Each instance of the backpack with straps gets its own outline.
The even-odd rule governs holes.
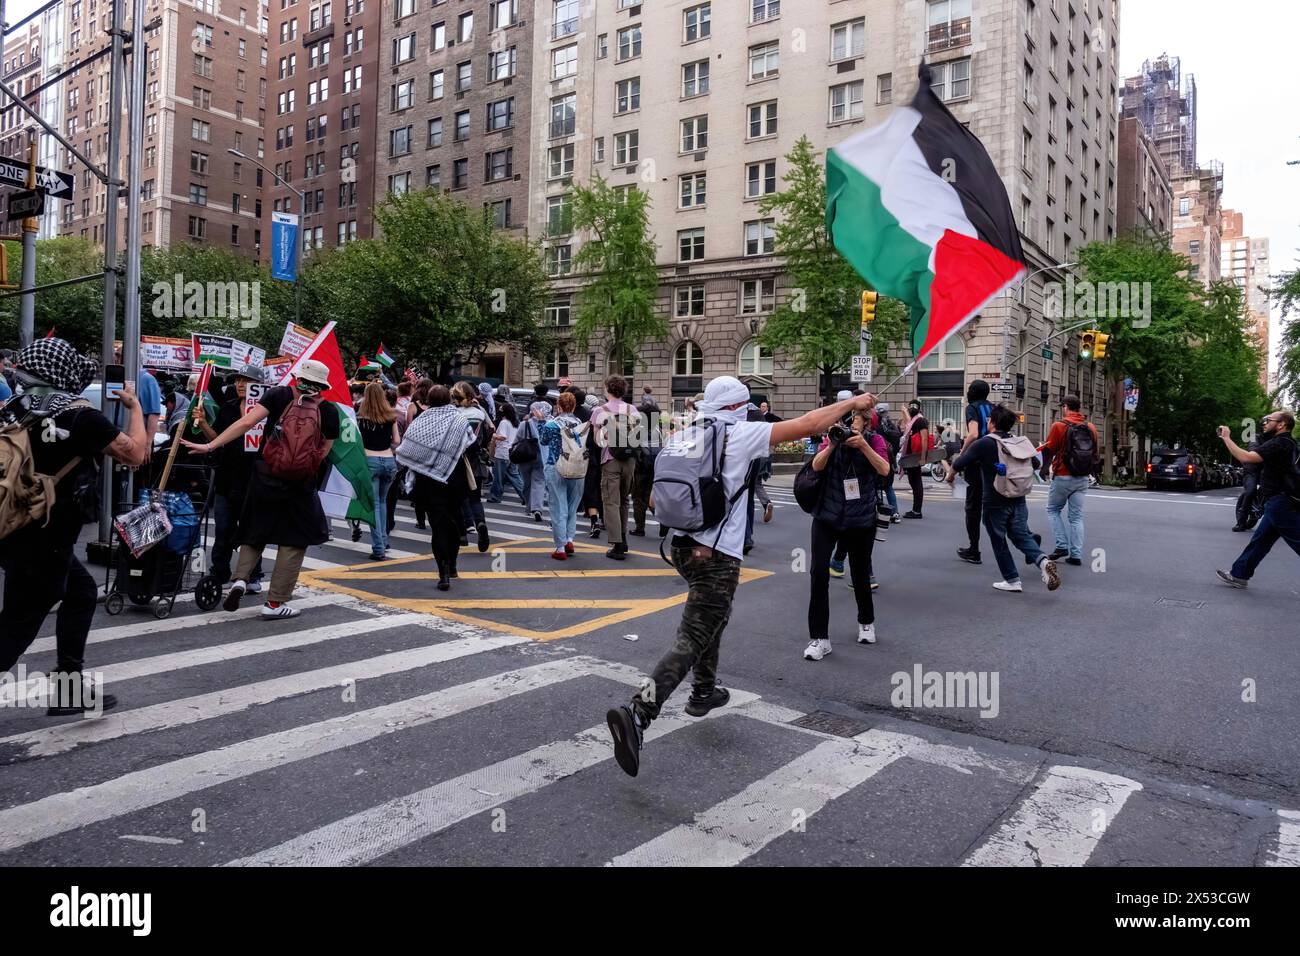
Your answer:
[[[0,426],[0,541],[28,525],[38,522],[42,528],[47,524],[55,502],[56,486],[81,463],[82,457],[77,457],[68,462],[54,475],[46,475],[36,471],[31,441],[32,422],[22,419]],[[70,403],[64,410],[81,407],[92,407],[88,401],[80,400]]]
[[[1026,436],[1016,436],[1004,438],[996,434],[990,435],[997,444],[999,464],[1003,470],[994,477],[994,491],[1007,498],[1024,498],[1034,485],[1034,471],[1033,464],[1036,454],[1036,447]]]
[[[321,426],[321,396],[298,395],[287,406],[266,442],[263,453],[263,459],[270,475],[288,482],[305,482],[314,480],[326,455],[325,443]]]
[[[568,479],[585,478],[588,469],[589,453],[587,447],[586,438],[590,423],[582,423],[576,427],[557,421],[561,440],[561,453],[554,463],[557,473],[562,477]]]
[[[891,462],[899,453],[902,443],[902,428],[891,418],[885,415],[880,419],[878,432],[885,442],[890,453],[889,458]]]
[[[698,419],[671,437],[661,448],[656,458],[652,494],[656,518],[662,526],[686,533],[696,532],[723,525],[735,503],[749,487],[749,482],[744,482],[734,495],[727,497],[723,481],[727,433],[725,423],[709,419]]]
[[[602,407],[606,414],[601,423],[601,442],[609,451],[613,459],[620,461],[625,461],[637,456],[638,444],[635,433],[635,423],[639,416],[631,406],[627,406],[625,411],[615,412],[608,404]]]
[[[989,424],[992,412],[992,405],[987,402],[980,402],[974,404],[978,417],[978,433],[976,438],[985,437],[989,432]]]
[[[1072,477],[1084,477],[1090,475],[1095,468],[1097,457],[1096,443],[1092,431],[1087,422],[1067,424],[1061,456],[1062,462]]]

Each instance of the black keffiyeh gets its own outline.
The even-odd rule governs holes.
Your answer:
[[[56,415],[77,399],[94,378],[97,366],[93,359],[84,356],[64,340],[56,338],[44,338],[35,340],[19,352],[15,359],[20,381],[24,376],[35,381],[23,387],[20,393],[28,398],[27,404],[31,411],[47,415]]]

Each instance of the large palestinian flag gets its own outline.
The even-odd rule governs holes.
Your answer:
[[[896,108],[886,122],[852,137],[830,150],[827,157],[827,227],[835,245],[860,275],[882,294],[902,300],[911,307],[913,362],[918,362],[971,319],[986,304],[1025,274],[1021,244],[1006,192],[995,166],[978,138],[960,124],[931,89],[929,68],[922,62],[919,89],[910,105]]]

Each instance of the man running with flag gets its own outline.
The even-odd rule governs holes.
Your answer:
[[[929,68],[921,63],[918,90],[909,106],[897,108],[885,122],[854,136],[829,151],[827,159],[827,226],[837,250],[877,291],[905,302],[911,308],[911,342],[914,358],[904,375],[1001,293],[1021,279],[1027,272],[1014,218],[1001,178],[979,139],[963,126],[932,91]]]

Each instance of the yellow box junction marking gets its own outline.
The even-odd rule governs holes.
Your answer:
[[[301,575],[302,583],[403,610],[426,613],[503,632],[548,641],[585,634],[598,629],[685,603],[686,591],[660,598],[588,598],[554,597],[518,599],[494,597],[458,597],[398,598],[377,593],[366,588],[382,581],[435,580],[436,571],[392,571],[378,569],[372,561],[356,565],[305,572]],[[498,581],[547,579],[561,585],[570,578],[575,584],[609,578],[677,578],[676,570],[663,565],[658,552],[631,551],[627,554],[656,560],[658,568],[555,568],[500,571],[461,571],[456,581]],[[607,610],[611,612],[568,626],[546,632],[465,612],[469,611],[528,610]],[[509,541],[492,547],[483,557],[492,559],[497,552],[516,554],[551,554],[553,547],[536,545],[549,539],[533,538]],[[740,584],[770,576],[773,572],[741,567]],[[431,555],[417,555],[388,562],[388,567],[434,560]],[[575,550],[604,555],[604,547],[575,542]]]

